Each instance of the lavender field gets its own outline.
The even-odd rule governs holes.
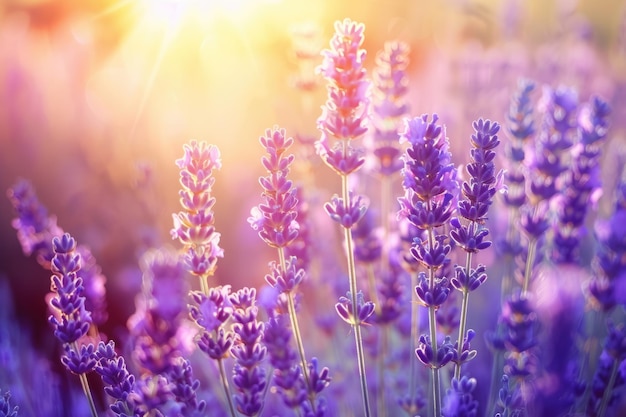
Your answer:
[[[483,417],[626,416],[626,5],[621,1],[506,1],[120,0],[10,0],[0,6],[0,187],[6,196],[0,200],[0,417],[196,416]]]

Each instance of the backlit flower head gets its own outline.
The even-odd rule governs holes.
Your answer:
[[[363,164],[364,159],[357,150],[352,147],[349,142],[363,135],[366,131],[369,82],[366,77],[366,71],[364,66],[365,50],[361,49],[364,38],[364,25],[346,19],[335,23],[335,33],[330,43],[330,49],[322,50],[323,62],[318,71],[328,80],[328,99],[318,120],[318,128],[321,132],[321,138],[316,144],[317,151],[324,161],[328,165],[340,175],[346,175],[357,170]],[[329,142],[338,140],[336,146]]]
[[[262,177],[258,180],[263,188],[263,195],[265,202],[252,209],[251,216],[248,220],[252,227],[259,232],[259,236],[271,247],[280,248],[286,247],[297,238],[299,226],[296,220],[298,200],[296,196],[297,191],[291,180],[287,179],[290,166],[294,160],[294,155],[285,153],[293,143],[293,139],[286,136],[285,130],[275,127],[271,130],[266,130],[265,135],[260,138],[261,143],[267,151],[267,155],[262,158],[262,162],[267,171],[267,176]]]
[[[184,156],[175,162],[180,169],[180,183],[182,188],[179,192],[181,205],[183,210],[173,216],[174,227],[171,231],[172,239],[177,239],[184,245],[186,263],[193,274],[199,276],[213,276],[218,258],[223,256],[223,251],[219,246],[219,233],[215,232],[213,208],[215,200],[212,194],[212,188],[214,184],[213,170],[221,168],[220,152],[218,148],[205,142],[194,141],[184,145]]]

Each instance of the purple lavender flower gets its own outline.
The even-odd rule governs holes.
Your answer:
[[[447,394],[442,412],[442,417],[473,417],[477,415],[478,411],[478,401],[473,398],[473,393],[476,387],[477,383],[476,379],[464,377],[460,380],[452,379],[451,384],[452,385]]]
[[[63,344],[71,344],[77,341],[88,332],[91,321],[91,315],[85,308],[85,299],[82,294],[84,290],[82,279],[77,274],[81,267],[80,256],[76,252],[76,241],[67,233],[60,238],[56,237],[52,241],[54,256],[51,261],[51,269],[53,273],[51,280],[51,291],[55,294],[49,303],[56,313],[49,317],[49,321],[55,328],[54,334]]]
[[[347,323],[354,326],[363,323],[367,323],[369,318],[374,314],[375,305],[371,302],[365,302],[363,295],[360,291],[357,295],[356,317],[354,314],[355,309],[353,307],[351,294],[348,292],[345,297],[340,297],[338,302],[335,306],[335,308],[340,317]]]
[[[233,313],[234,323],[232,327],[235,337],[231,353],[236,362],[233,372],[233,382],[238,392],[235,396],[235,401],[238,411],[247,416],[255,416],[260,412],[263,406],[266,386],[266,373],[261,365],[265,358],[267,350],[261,343],[263,337],[264,327],[263,323],[257,321],[258,308],[255,306],[256,290],[245,288],[236,293],[230,295],[230,300],[234,308]]]
[[[428,114],[421,117],[412,119],[407,121],[401,140],[410,144],[404,157],[403,180],[403,186],[405,190],[405,196],[399,199],[401,208],[398,216],[407,218],[413,225],[424,230],[442,225],[449,221],[454,209],[453,200],[456,187],[454,166],[450,163],[451,157],[448,148],[448,140],[445,134],[445,129],[437,125],[438,115],[433,115],[432,121],[428,122]]]
[[[560,196],[557,212],[558,221],[554,229],[555,234],[554,241],[555,252],[554,257],[557,262],[564,263],[575,263],[577,258],[577,250],[584,231],[582,230],[589,206],[593,204],[594,195],[600,190],[600,168],[598,163],[601,155],[601,147],[606,137],[608,126],[608,118],[610,111],[608,104],[598,98],[593,98],[592,102],[584,108],[579,119],[579,140],[574,147],[572,164],[565,174],[563,190]]]
[[[291,181],[287,179],[289,168],[294,159],[293,155],[284,154],[293,143],[293,139],[285,137],[285,130],[274,127],[273,130],[266,130],[265,135],[259,139],[269,155],[262,157],[262,162],[268,173],[267,177],[261,177],[259,181],[263,188],[263,196],[266,202],[254,208],[248,221],[254,229],[259,231],[259,235],[269,246],[277,248],[284,248],[294,241],[298,235],[297,208],[298,201],[296,197],[297,192]]]
[[[181,405],[180,415],[184,417],[199,417],[203,415],[206,408],[206,402],[202,400],[198,400],[196,392],[200,385],[200,380],[194,379],[191,364],[187,359],[177,357],[169,371],[167,376],[169,380],[173,385],[172,392],[176,401]]]
[[[142,258],[144,278],[143,283],[143,296],[138,298],[137,311],[128,321],[131,335],[134,339],[134,349],[133,354],[135,359],[143,370],[153,374],[162,374],[168,372],[176,357],[180,356],[180,343],[178,334],[186,309],[185,295],[187,291],[184,266],[174,254],[165,250],[146,252]]]
[[[618,397],[617,389],[624,385],[624,377],[622,369],[626,360],[626,331],[622,325],[617,326],[610,322],[608,324],[608,333],[591,386],[591,394],[587,408],[587,412],[589,416],[604,416],[606,411],[615,401]]]
[[[369,82],[366,78],[366,71],[364,67],[365,50],[360,49],[364,39],[364,25],[345,18],[344,22],[335,22],[335,33],[330,43],[331,48],[321,52],[324,59],[319,71],[328,80],[328,99],[318,120],[318,128],[322,133],[320,140],[316,144],[317,151],[326,164],[340,175],[347,175],[357,170],[364,162],[364,158],[350,145],[350,141],[358,138],[366,132],[367,109],[369,101],[367,94]],[[341,146],[331,146],[328,140],[332,137],[340,141]]]
[[[5,392],[0,398],[0,417],[17,417],[19,408],[17,406],[11,407],[10,400],[10,392]]]
[[[109,341],[107,344],[100,342],[95,352],[95,357],[97,361],[94,370],[101,376],[105,393],[115,400],[110,406],[111,411],[117,416],[135,416],[135,408],[133,403],[129,401],[129,396],[133,391],[135,383],[135,377],[128,372],[124,358],[116,353],[115,349],[115,345],[113,341]]]
[[[62,236],[64,232],[57,224],[54,216],[49,215],[45,206],[41,204],[31,183],[25,180],[20,180],[8,190],[8,196],[17,214],[17,218],[13,220],[12,225],[17,231],[18,239],[25,255],[35,254],[38,262],[44,268],[49,270],[51,261],[54,255],[52,244],[53,238]],[[85,307],[91,314],[92,324],[97,325],[103,325],[107,319],[105,286],[106,280],[89,249],[82,245],[77,245],[77,251],[81,257],[81,275],[85,300]]]
[[[206,278],[213,275],[216,268],[217,259],[223,256],[223,251],[219,246],[220,233],[215,232],[213,208],[216,199],[212,196],[212,188],[214,184],[213,170],[221,168],[220,152],[217,147],[201,142],[192,141],[184,146],[184,156],[175,162],[180,169],[180,183],[182,188],[179,193],[183,211],[173,215],[174,227],[171,231],[172,238],[177,239],[183,244],[187,266],[191,273],[199,277],[204,292],[207,288]]]
[[[402,167],[398,128],[402,119],[408,114],[409,106],[406,97],[408,90],[408,77],[406,73],[408,62],[409,47],[405,42],[386,42],[382,50],[376,55],[376,67],[373,73],[373,87],[372,101],[373,105],[372,132],[370,139],[370,144],[377,162],[376,171],[383,175],[390,175],[399,171]]]
[[[230,349],[233,343],[234,336],[232,332],[225,329],[225,323],[232,315],[233,308],[229,301],[230,289],[230,285],[225,287],[211,288],[207,296],[201,292],[196,291],[189,293],[195,305],[190,305],[189,310],[191,318],[196,322],[200,329],[199,336],[197,342],[200,349],[213,359],[218,360],[228,357]]]

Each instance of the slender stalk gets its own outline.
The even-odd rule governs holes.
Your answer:
[[[357,353],[357,358],[364,410],[366,417],[370,417],[371,415],[365,367],[365,361],[360,322],[358,320],[357,290],[355,261],[354,257],[352,236],[349,228],[344,228],[344,236],[346,244],[348,269],[349,287],[351,295],[352,309],[352,314],[355,319],[354,329],[355,341]],[[342,175],[342,195],[344,203],[348,208],[350,204],[348,186],[348,179],[347,175]]]
[[[613,389],[617,376],[619,369],[620,361],[614,359],[612,367],[609,381],[605,390],[603,396],[599,409],[598,413],[598,417],[604,417],[610,400],[613,393]]]
[[[458,345],[458,350],[459,354],[461,353],[466,330],[467,318],[468,307],[469,291],[466,287],[462,290],[463,295],[460,316],[459,330]],[[466,257],[466,265],[465,267],[467,276],[470,277],[470,272],[472,256],[472,252],[467,252]],[[458,380],[460,380],[461,369],[461,365],[460,363],[456,365],[455,370],[454,377]]]
[[[416,389],[417,367],[417,357],[415,353],[419,338],[419,305],[417,301],[417,296],[414,289],[417,285],[417,273],[413,273],[411,276],[411,324],[410,347],[410,368],[409,391],[410,397],[413,401]]]
[[[494,354],[491,373],[489,393],[488,400],[488,405],[485,410],[485,417],[492,417],[495,413],[495,408],[496,404],[495,400],[497,396],[499,390],[500,384],[500,379],[498,378],[502,376],[503,363],[502,363],[503,355],[501,351],[496,351]]]
[[[224,366],[223,359],[217,359],[220,376],[220,378],[224,389],[224,393],[226,397],[231,417],[238,417],[232,400],[232,396],[230,394],[230,390],[229,385]]]
[[[528,292],[533,267],[534,263],[537,244],[538,242],[536,238],[532,238],[529,240],[528,253],[525,268],[524,279],[522,289],[522,296],[526,296]]]
[[[300,359],[303,376],[307,385],[308,397],[310,403],[313,411],[315,411],[315,395],[312,389],[310,379],[308,373],[308,369],[304,347],[303,341],[300,330],[295,307],[294,296],[292,292],[287,293],[288,305],[288,310],[294,338],[295,339]],[[278,248],[279,260],[282,271],[286,271],[286,261],[283,247]]]
[[[79,377],[83,391],[87,399],[90,409],[92,417],[98,417],[98,415],[93,398],[87,378],[86,374],[82,373],[78,375]],[[77,342],[75,342],[71,345],[73,345],[73,349],[78,353],[79,349]]]
[[[441,417],[441,390],[439,378],[440,375],[438,367],[431,367],[431,376],[433,388],[432,394],[433,396],[433,412],[434,417]],[[433,352],[433,357],[437,357],[438,353],[437,338],[436,308],[433,306],[429,306],[429,316],[428,314],[431,345]],[[435,271],[431,266],[429,269],[429,289],[432,291],[435,285]],[[428,228],[428,243],[430,248],[434,248],[434,232],[432,228]]]

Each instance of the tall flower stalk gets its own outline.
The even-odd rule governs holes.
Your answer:
[[[53,238],[52,247],[54,255],[51,261],[51,269],[53,274],[51,278],[51,290],[55,294],[50,303],[54,313],[49,317],[50,323],[55,327],[54,334],[63,344],[65,352],[61,359],[66,368],[73,373],[78,375],[93,417],[98,417],[86,374],[95,368],[96,363],[93,344],[80,344],[79,340],[87,334],[91,321],[91,315],[85,308],[85,298],[82,294],[84,290],[82,279],[78,276],[81,266],[81,257],[76,251],[76,241],[67,233],[62,236]]]
[[[492,203],[496,190],[497,178],[501,174],[496,174],[494,161],[496,154],[494,150],[499,144],[497,134],[500,128],[499,124],[488,120],[479,119],[473,123],[475,132],[471,137],[471,162],[467,165],[466,169],[470,176],[470,182],[464,182],[461,189],[464,199],[459,201],[457,213],[461,216],[453,218],[451,222],[452,230],[450,234],[453,241],[466,252],[466,262],[465,266],[456,265],[455,276],[451,281],[452,286],[462,293],[462,299],[457,348],[456,366],[454,376],[456,380],[461,381],[461,367],[463,363],[471,359],[473,353],[469,351],[469,337],[466,333],[469,293],[477,289],[487,279],[486,268],[483,264],[472,269],[472,258],[474,254],[491,246],[491,242],[485,239],[490,231],[484,226],[487,219],[488,210]]]
[[[286,249],[298,236],[297,208],[298,200],[296,196],[297,190],[293,185],[292,181],[287,178],[290,166],[294,160],[294,154],[285,154],[294,141],[291,137],[286,137],[285,129],[276,128],[269,130],[259,139],[268,154],[262,158],[262,162],[269,175],[260,178],[260,183],[263,188],[264,203],[252,209],[249,222],[254,229],[259,231],[259,235],[269,246],[278,249],[278,263],[274,262],[270,263],[271,273],[266,276],[266,282],[286,296],[289,316],[294,338],[300,359],[303,376],[308,388],[309,399],[311,406],[315,411],[315,394],[311,388],[305,351],[297,316],[294,298],[298,287],[304,277],[305,271],[296,265],[297,258],[292,256],[287,260],[285,255]]]
[[[221,168],[220,152],[218,148],[205,142],[192,141],[184,146],[184,156],[176,161],[180,171],[180,183],[182,188],[179,192],[181,206],[183,210],[173,216],[174,227],[171,231],[172,238],[177,239],[183,244],[184,260],[189,271],[199,279],[201,291],[192,293],[192,299],[196,304],[189,307],[192,317],[196,313],[195,321],[201,328],[201,335],[198,341],[200,348],[217,361],[220,377],[231,416],[235,417],[236,413],[224,365],[224,361],[232,344],[233,334],[224,330],[222,326],[230,316],[232,308],[223,301],[228,298],[228,288],[214,290],[208,286],[208,278],[214,275],[218,258],[223,257],[223,251],[219,246],[220,234],[215,231],[213,207],[216,201],[212,194],[212,188],[214,184],[213,170]],[[211,316],[221,311],[223,320],[213,318],[204,320],[197,317],[204,317],[203,308],[211,309]]]
[[[349,285],[349,293],[344,302],[337,305],[338,311],[345,312],[348,307],[350,311],[349,324],[353,325],[363,404],[366,417],[371,415],[367,383],[361,325],[364,318],[358,314],[370,310],[358,294],[354,253],[354,246],[350,229],[356,224],[366,211],[365,199],[352,194],[348,177],[363,165],[364,159],[351,143],[366,133],[367,110],[369,102],[368,93],[369,84],[364,66],[365,50],[361,49],[364,39],[365,25],[346,19],[335,23],[335,33],[330,42],[330,49],[322,50],[323,62],[318,71],[327,79],[328,98],[318,121],[318,128],[321,132],[321,137],[316,143],[316,149],[323,161],[341,177],[341,197],[335,196],[325,205],[325,209],[332,219],[340,224],[343,229],[347,260]]]
[[[412,256],[427,269],[427,273],[420,272],[415,290],[419,300],[428,310],[429,335],[421,335],[419,347],[415,350],[418,359],[431,370],[433,416],[441,416],[441,396],[440,369],[453,358],[450,340],[444,340],[442,345],[438,347],[436,311],[446,300],[450,290],[447,277],[438,277],[437,273],[445,264],[451,247],[446,240],[446,236],[436,231],[449,222],[454,210],[453,200],[456,188],[455,171],[448,148],[449,144],[444,128],[437,124],[438,116],[433,114],[432,120],[428,121],[428,114],[406,121],[406,128],[402,135],[402,142],[408,142],[409,146],[404,155],[403,182],[405,196],[399,199],[400,207],[399,216],[407,218],[414,226],[426,232],[425,240],[415,238],[410,251]]]

